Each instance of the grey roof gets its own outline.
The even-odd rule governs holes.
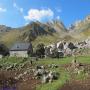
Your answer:
[[[27,50],[31,47],[31,43],[18,43],[14,44],[14,46],[9,50],[12,51],[23,51]]]

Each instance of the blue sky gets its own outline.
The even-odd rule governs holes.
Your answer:
[[[82,20],[83,19],[88,15],[90,14],[90,0],[0,0],[0,22],[1,26],[2,24],[13,27],[20,27],[32,21],[37,21],[37,20],[41,22],[44,22],[49,21],[53,19],[58,19],[62,20],[65,25],[68,26],[78,20]]]

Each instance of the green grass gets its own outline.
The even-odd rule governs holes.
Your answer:
[[[56,34],[51,35],[53,36],[49,35],[45,36],[47,35],[39,36],[33,41],[32,42],[33,46],[35,47],[39,44],[37,43],[42,43],[46,45],[50,45],[49,44],[57,42],[57,40],[61,40],[60,39],[57,34]]]
[[[10,58],[6,57],[7,58],[0,59],[0,65],[6,66],[13,65],[15,63],[19,64],[18,65],[22,63],[22,58],[18,58],[14,57]]]
[[[60,59],[54,58],[48,58],[40,59],[39,61],[35,62],[38,66],[38,64],[41,65],[46,65],[51,64],[55,64],[59,65],[66,64],[70,63],[74,58],[75,57],[66,57],[64,58],[58,58]],[[24,58],[19,58],[13,57],[9,58],[8,57],[0,59],[0,64],[8,63],[12,63],[10,64],[15,63],[21,63],[23,59]],[[89,64],[90,62],[90,56],[78,56],[77,58],[77,62],[78,60],[79,62]],[[30,59],[29,57],[28,61]]]
[[[38,61],[37,64],[47,65],[50,64],[55,64],[59,65],[71,63],[71,61],[75,58],[73,57],[67,57],[58,59],[54,58],[56,59],[48,58],[41,60]],[[77,57],[77,61],[78,61],[82,63],[88,63],[86,64],[90,63],[90,56],[79,56]]]

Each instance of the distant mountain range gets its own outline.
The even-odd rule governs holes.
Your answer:
[[[32,22],[28,24],[25,26],[18,28],[14,28],[8,27],[4,25],[0,25],[0,41],[4,43],[8,46],[10,47],[10,46],[16,42],[28,42],[32,41],[32,42],[34,46],[38,44],[38,43],[42,43],[47,44],[56,42],[60,40],[73,41],[79,40],[83,40],[89,37],[90,37],[90,16],[87,16],[84,20],[80,21],[78,21],[73,24],[67,29],[62,22],[58,20],[54,20],[46,23],[42,23],[37,21],[36,22]]]
[[[0,33],[9,32],[12,28],[4,25],[0,25]]]

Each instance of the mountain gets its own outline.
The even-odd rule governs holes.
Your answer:
[[[10,32],[8,31],[12,30],[12,28],[4,25],[0,25],[0,33]]]
[[[62,22],[58,20],[53,20],[45,23],[37,22],[39,21],[33,22],[32,22],[22,27],[18,28],[14,28],[8,27],[4,25],[0,25],[0,31],[1,29],[0,38],[0,42],[3,42],[4,43],[9,47],[16,42],[32,42],[33,46],[35,46],[39,43],[43,43],[47,45],[47,44],[54,43],[61,40],[72,41],[80,41],[88,38],[89,36],[90,38],[90,15],[85,18],[85,19],[77,21],[68,28],[66,28]]]
[[[90,15],[88,15],[85,19],[77,21],[73,24],[71,26],[69,29],[69,35],[73,36],[76,40],[82,40],[87,38],[90,37]]]
[[[21,28],[22,32],[20,36],[22,36],[20,37],[26,41],[32,41],[38,37],[38,36],[49,35],[54,35],[52,34],[56,32],[54,28],[50,26],[43,23],[41,23],[37,21],[38,22],[32,22],[29,24],[23,27],[22,26],[22,30]]]
[[[63,23],[61,21],[57,20],[54,20],[50,22],[47,22],[47,26],[48,25],[55,29],[57,33],[58,32],[66,32],[67,30]]]
[[[10,46],[16,42],[28,42],[32,41],[33,45],[37,45],[39,43],[43,43],[47,44],[55,42],[60,39],[62,35],[65,35],[63,34],[67,32],[67,31],[65,27],[62,23],[58,21],[54,21],[45,23],[43,23],[36,21],[37,22],[32,22],[24,26],[19,28],[15,28],[11,30],[6,33],[5,33],[1,36],[0,41],[4,43],[9,46]]]

